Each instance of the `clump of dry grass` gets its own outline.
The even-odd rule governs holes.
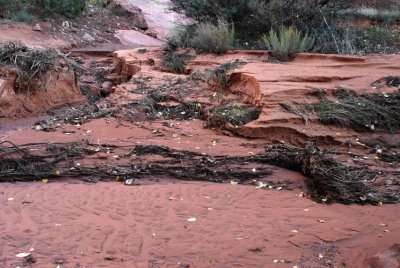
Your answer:
[[[207,83],[211,86],[216,86],[222,89],[225,89],[229,87],[229,72],[230,72],[246,64],[246,62],[238,60],[234,60],[236,61],[227,62],[222,64],[216,68],[211,70],[208,70],[207,74],[208,78],[207,79]]]
[[[201,52],[209,52],[219,54],[226,52],[228,50],[233,48],[233,46],[235,35],[235,31],[234,27],[227,22],[223,20],[218,20],[217,24],[209,23],[210,22],[201,24],[197,27],[193,37],[190,42],[192,47]]]
[[[400,92],[390,93],[378,93],[359,95],[349,89],[341,88],[332,95],[338,100],[330,100],[324,95],[320,95],[320,101],[313,104],[292,106],[287,104],[280,104],[288,112],[301,116],[307,123],[310,114],[315,113],[319,118],[322,124],[333,125],[350,128],[360,132],[365,132],[377,130],[392,133],[400,131]]]
[[[57,54],[55,50],[41,49],[32,49],[25,46],[12,43],[7,44],[0,48],[0,67],[8,67],[15,68],[19,71],[18,81],[23,83],[27,85],[27,89],[30,89],[31,82],[35,79],[39,79],[50,70],[58,69],[59,65],[57,61]]]
[[[163,70],[174,73],[181,74],[185,73],[186,69],[186,67],[190,61],[194,59],[194,56],[189,55],[187,52],[167,51],[165,51],[160,63]]]
[[[250,122],[258,119],[260,114],[260,110],[252,107],[242,106],[234,104],[225,106],[214,109],[211,118],[208,118],[208,122],[207,127],[219,127],[224,126],[227,122],[235,126],[242,126]]]
[[[357,95],[354,91],[347,89],[340,89],[333,94],[339,100],[335,101],[331,101],[326,99],[321,99],[318,103],[311,105],[323,124],[329,124],[352,128],[357,131],[368,131],[379,130],[393,133],[400,129],[400,92],[384,94],[380,93]]]

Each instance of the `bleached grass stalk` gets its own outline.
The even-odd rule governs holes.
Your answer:
[[[364,6],[356,9],[348,9],[343,11],[342,13],[343,15],[347,15],[366,18],[371,19],[380,19],[387,20],[391,21],[400,20],[400,8],[395,8],[390,10],[388,9],[382,9],[382,10],[371,7],[369,7]]]

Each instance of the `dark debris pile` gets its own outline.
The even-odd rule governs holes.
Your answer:
[[[308,177],[310,195],[313,200],[319,202],[351,204],[356,203],[361,204],[396,203],[400,202],[400,184],[396,183],[390,185],[380,186],[369,183],[378,174],[365,168],[351,168],[337,162],[326,152],[320,150],[310,143],[304,148],[280,145],[273,145],[267,146],[265,152],[257,155],[249,156],[211,156],[189,151],[172,149],[168,147],[153,145],[146,146],[140,145],[135,146],[127,153],[121,156],[121,159],[129,160],[118,165],[109,163],[93,166],[76,165],[79,160],[91,155],[109,150],[106,146],[75,143],[64,143],[15,145],[9,142],[1,142],[0,147],[0,182],[19,181],[27,181],[47,179],[55,179],[63,177],[78,177],[93,176],[110,180],[117,177],[125,179],[130,178],[138,179],[156,176],[184,180],[219,182],[233,181],[243,184],[250,184],[262,180],[273,173],[269,165],[277,166],[300,172]],[[154,155],[162,156],[161,160],[151,160]],[[258,165],[257,172],[251,167]]]

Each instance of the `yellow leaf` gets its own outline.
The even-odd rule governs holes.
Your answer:
[[[188,218],[187,221],[190,222],[195,222],[198,220],[194,217],[190,217],[192,218]]]
[[[44,183],[48,183],[48,179],[46,178],[44,179],[42,179],[41,182]]]
[[[116,176],[115,180],[116,178],[116,181],[120,181],[121,177],[120,179],[120,176]]]
[[[381,200],[379,203],[378,201],[378,206],[382,206],[383,204],[383,202]]]

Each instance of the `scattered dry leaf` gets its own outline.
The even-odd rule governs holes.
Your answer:
[[[18,253],[16,256],[16,257],[21,258],[25,258],[31,255],[31,253],[27,253],[23,252],[22,253]]]
[[[132,184],[134,180],[132,179],[128,179],[126,180],[125,181],[125,185],[132,185]]]

